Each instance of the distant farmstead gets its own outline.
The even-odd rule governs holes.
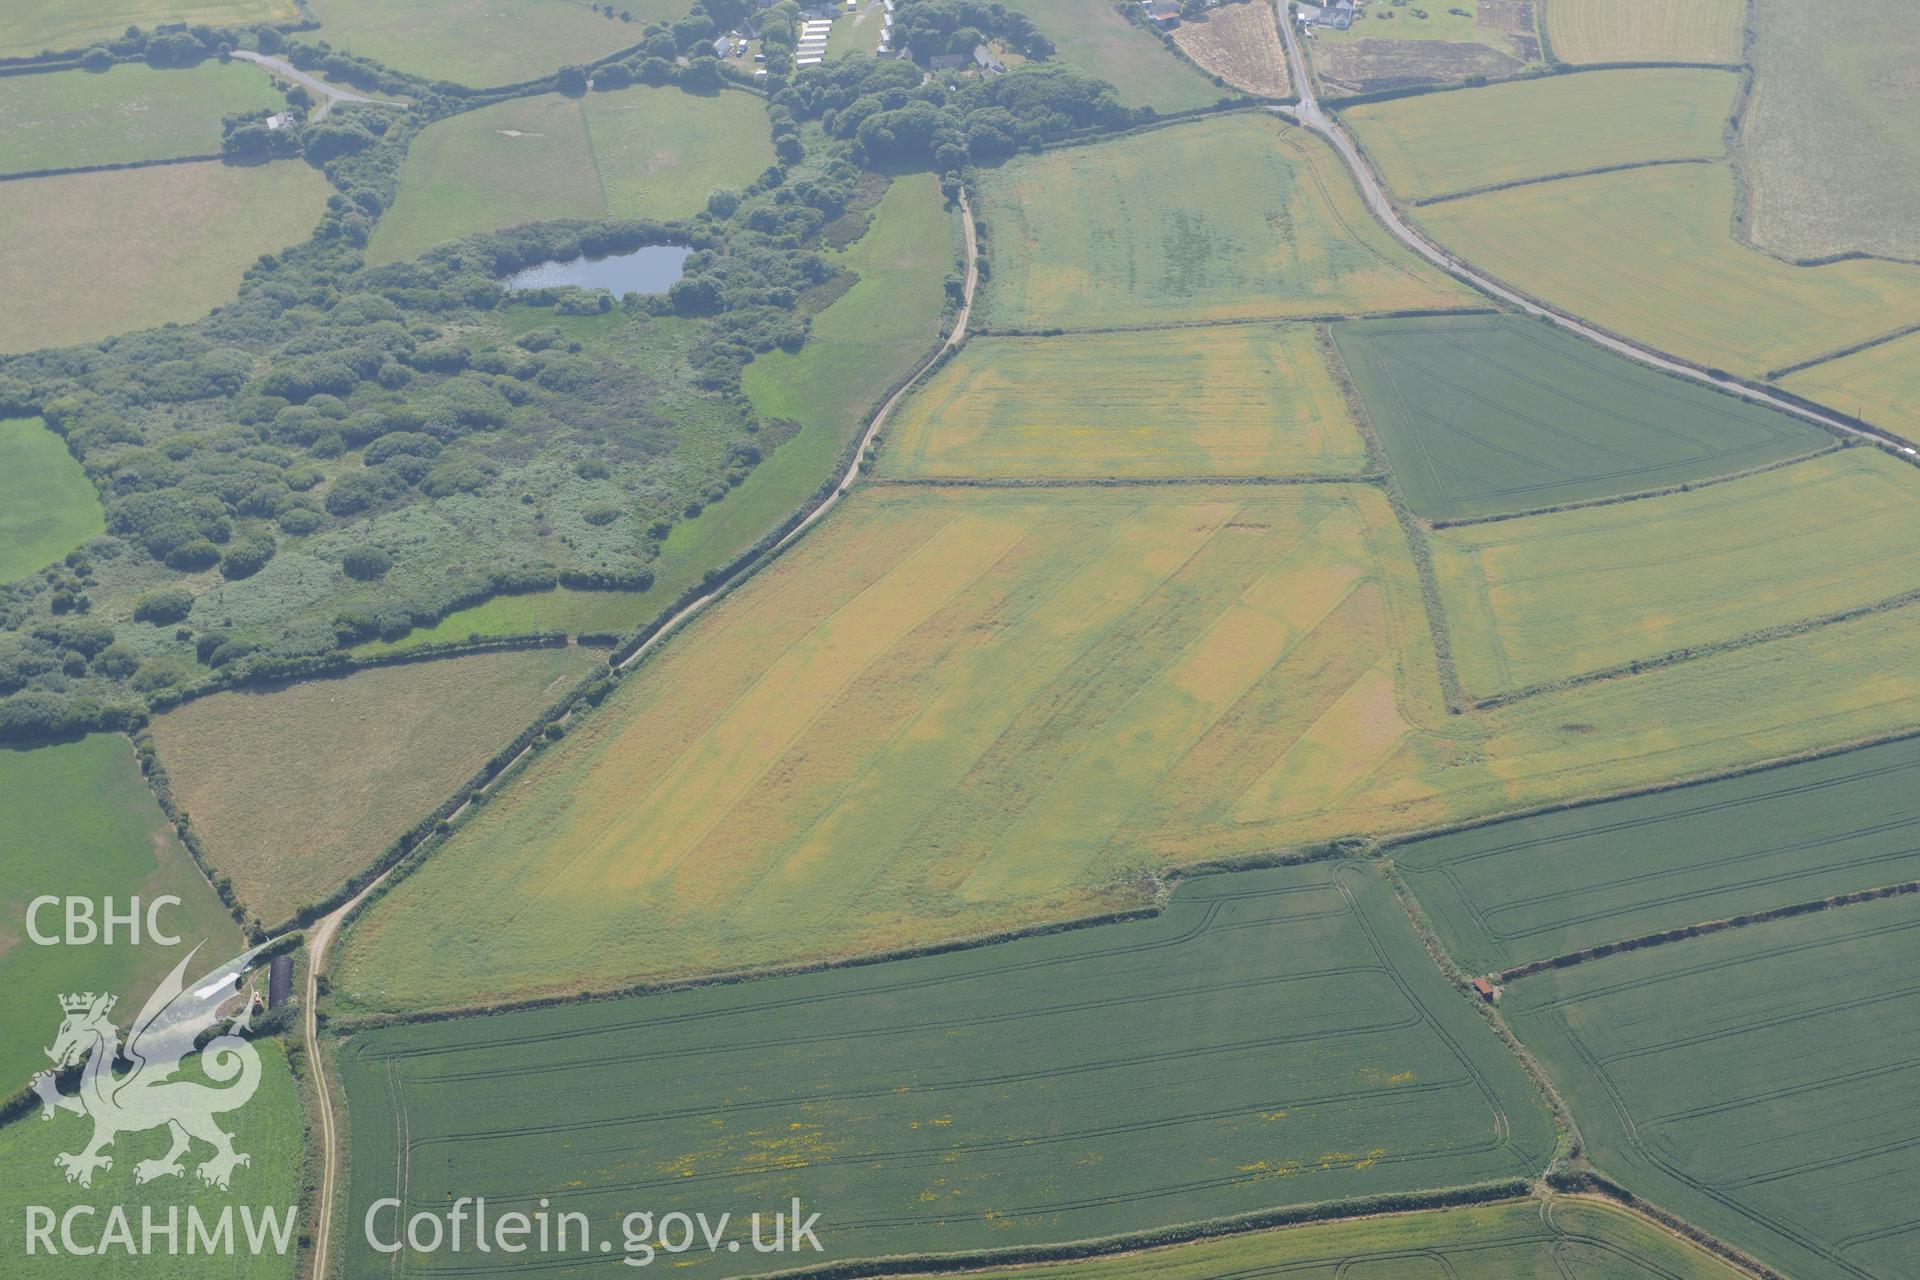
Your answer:
[[[1182,5],[1175,0],[1141,0],[1141,7],[1150,21],[1163,29],[1170,29],[1179,25],[1182,9]]]
[[[1325,5],[1304,3],[1296,5],[1297,20],[1303,24],[1318,26],[1344,31],[1350,28],[1358,13],[1355,0],[1330,0]]]

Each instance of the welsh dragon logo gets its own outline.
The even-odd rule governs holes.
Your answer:
[[[199,1053],[200,1074],[220,1087],[176,1077],[201,1036],[220,1022],[219,1008],[236,994],[236,980],[260,949],[255,948],[217,968],[188,991],[181,980],[198,947],[159,984],[131,1026],[124,1045],[110,1017],[117,997],[89,992],[59,997],[64,1018],[53,1046],[45,1051],[55,1066],[36,1075],[30,1084],[43,1103],[42,1120],[51,1120],[59,1110],[93,1118],[93,1137],[80,1152],[55,1155],[68,1181],[89,1187],[96,1169],[111,1169],[113,1161],[104,1151],[122,1134],[166,1127],[172,1144],[162,1157],[141,1160],[134,1168],[138,1183],[184,1175],[182,1160],[196,1139],[215,1150],[196,1168],[198,1179],[225,1191],[235,1168],[251,1162],[214,1118],[246,1105],[258,1087],[262,1068],[256,1048],[239,1034],[250,1026],[251,999]],[[82,1065],[77,1093],[60,1093],[56,1072]],[[116,1062],[124,1058],[131,1069],[116,1071]]]

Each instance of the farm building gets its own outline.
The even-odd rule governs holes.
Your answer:
[[[1326,5],[1300,3],[1297,7],[1298,19],[1301,23],[1331,28],[1335,30],[1348,30],[1357,16],[1355,0],[1330,0]]]
[[[1163,29],[1171,29],[1179,24],[1182,6],[1175,0],[1141,0],[1141,7],[1151,22]]]
[[[1479,997],[1485,1001],[1491,1003],[1497,999],[1500,990],[1487,979],[1478,977],[1473,979],[1472,984],[1474,990]]]
[[[973,61],[984,76],[991,77],[1003,74],[1007,68],[990,52],[986,45],[976,45],[972,53]]]

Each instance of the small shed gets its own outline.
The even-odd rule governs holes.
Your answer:
[[[1498,988],[1485,978],[1477,977],[1472,980],[1473,989],[1484,1001],[1491,1003],[1497,998]]]

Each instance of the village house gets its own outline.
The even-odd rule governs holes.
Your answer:
[[[1141,6],[1150,21],[1164,31],[1179,26],[1182,7],[1178,0],[1141,0]]]

